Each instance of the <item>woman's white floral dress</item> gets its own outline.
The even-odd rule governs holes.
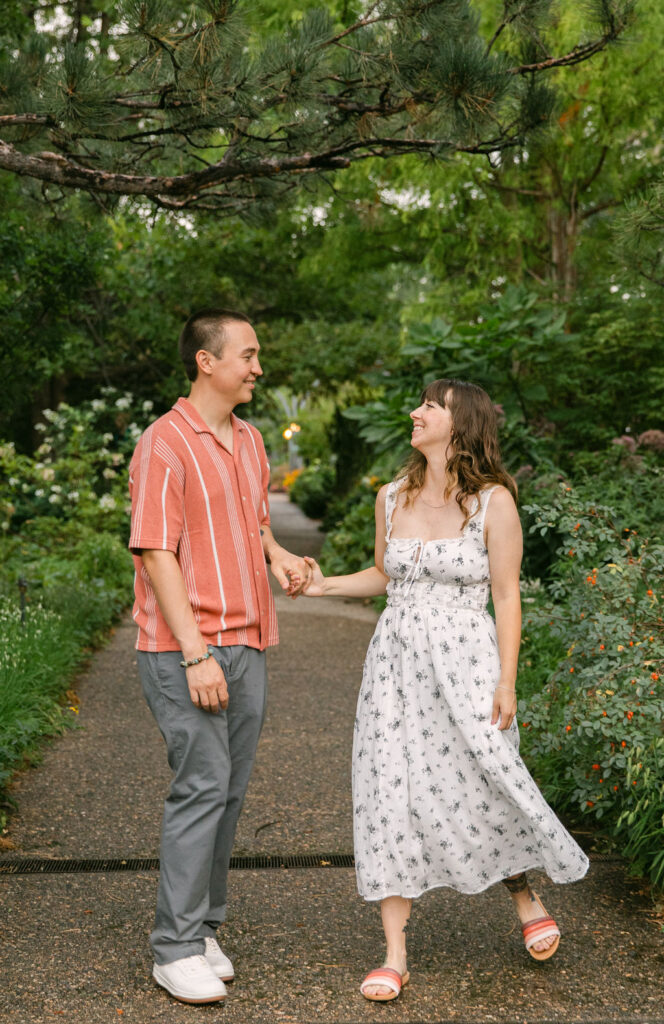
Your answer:
[[[369,901],[395,895],[413,898],[438,885],[473,894],[508,876],[533,868],[541,868],[556,882],[571,882],[586,874],[588,859],[548,806],[519,756],[517,722],[504,732],[491,725],[492,701],[500,670],[495,625],[486,608],[489,592],[489,561],[483,538],[484,519],[492,488],[483,492],[461,537],[441,540],[390,539],[391,525],[399,484],[391,483],[386,498],[387,540],[384,567],[389,578],[387,603],[368,650],[358,704],[353,749],[354,842],[359,894]]]

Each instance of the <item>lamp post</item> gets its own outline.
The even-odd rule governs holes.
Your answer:
[[[286,439],[288,446],[288,459],[289,471],[299,467],[301,461],[299,455],[296,438],[297,433],[299,433],[301,429],[300,425],[293,420],[288,427],[282,432],[282,436]]]

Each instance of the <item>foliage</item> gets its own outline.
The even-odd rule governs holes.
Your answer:
[[[620,259],[631,268],[636,267],[644,278],[660,286],[664,286],[664,183],[661,179],[653,182],[639,194],[631,197],[616,224],[616,248]]]
[[[319,462],[315,462],[303,469],[291,483],[288,490],[290,500],[296,503],[307,516],[316,519],[323,517],[328,503],[331,497],[334,478],[333,470],[330,466]]]
[[[116,537],[74,520],[67,522],[49,516],[24,523],[19,535],[0,537],[0,557],[3,567],[0,591],[0,628],[3,640],[0,661],[0,826],[10,803],[5,790],[13,771],[27,760],[35,761],[44,738],[58,733],[74,721],[78,701],[68,688],[87,657],[90,646],[104,642],[109,628],[128,602],[133,570],[125,545]],[[18,581],[27,600],[21,622]]]
[[[375,530],[375,505],[377,491],[383,482],[379,477],[372,475],[361,480],[345,501],[328,508],[328,517],[326,521],[332,526],[328,531],[322,548],[320,562],[325,575],[340,575],[359,571],[374,564]],[[339,518],[335,520],[335,510]]]
[[[152,409],[152,403],[146,400],[139,411],[133,409],[133,395],[105,387],[100,398],[86,401],[75,407],[62,402],[56,410],[44,409],[42,422],[37,424],[43,438],[34,456],[19,455],[11,442],[0,446],[0,497],[1,529],[10,534],[18,531],[25,522],[39,516],[49,516],[64,522],[72,521],[113,532],[128,530],[128,498],[126,490],[126,470],[129,458]]]
[[[151,402],[134,411],[132,396],[106,388],[101,398],[88,401],[75,408],[65,404],[44,412],[41,446],[34,457],[18,454],[11,442],[0,446],[0,507],[2,531],[0,535],[0,627],[3,639],[0,675],[0,820],[5,788],[11,774],[26,758],[35,758],[40,740],[63,729],[76,709],[72,694],[64,704],[67,689],[91,647],[104,641],[110,625],[128,605],[133,568],[126,546],[128,519],[125,463],[140,431],[137,421],[146,422]]]
[[[601,388],[594,386],[608,354],[597,337],[587,330],[571,335],[565,328],[566,313],[553,304],[542,302],[532,290],[509,285],[492,304],[481,307],[475,322],[452,324],[437,318],[408,328],[399,358],[387,374],[369,376],[377,384],[381,380],[381,395],[373,401],[346,410],[345,415],[358,422],[360,434],[379,451],[391,449],[406,453],[409,433],[408,411],[417,404],[422,385],[441,376],[471,380],[486,388],[507,417],[509,425],[503,454],[513,473],[523,464],[553,468],[556,454],[573,447],[590,448],[615,433],[617,409],[621,409],[618,430],[627,427],[637,433],[651,426],[664,390],[664,377],[656,371],[649,375],[648,397],[644,400],[643,378],[649,353],[654,354],[655,331],[638,351],[638,372],[634,372],[635,350],[613,347],[609,378],[604,371]]]
[[[525,749],[544,795],[562,809],[572,809],[604,820],[615,829],[619,840],[661,882],[661,833],[656,838],[646,829],[640,842],[629,832],[628,819],[637,801],[639,781],[648,788],[648,798],[656,803],[652,814],[664,815],[664,803],[657,801],[664,704],[661,673],[664,666],[664,622],[661,611],[664,592],[660,593],[664,553],[663,543],[642,538],[616,521],[615,511],[597,502],[583,500],[571,486],[563,484],[556,498],[545,506],[531,506],[528,510],[535,520],[532,529],[544,535],[553,528],[562,539],[548,601],[527,613],[526,630],[542,633],[547,629],[561,648],[544,686],[521,703]]]
[[[528,18],[507,18],[498,5],[482,27],[470,2],[410,0],[357,11],[354,4],[307,7],[277,31],[269,21],[253,32],[250,4],[220,0],[183,7],[172,0],[126,1],[119,5],[103,4],[99,20],[65,9],[49,23],[26,17],[17,32],[9,17],[4,23],[2,116],[6,140],[0,148],[0,167],[62,188],[85,189],[100,196],[145,196],[160,207],[178,211],[191,207],[255,216],[260,207],[269,208],[290,188],[363,159],[418,152],[434,155],[453,152],[495,153],[521,143],[525,133],[542,128],[554,105],[548,81],[554,68],[585,62],[620,37],[632,20],[633,0],[597,4],[566,31],[551,32],[550,0],[538,3]],[[596,35],[578,46],[579,31]]]

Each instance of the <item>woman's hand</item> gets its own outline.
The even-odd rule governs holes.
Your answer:
[[[309,579],[304,586],[302,592],[306,597],[320,597],[325,595],[325,578],[316,560],[308,556],[304,556],[304,560],[307,564],[310,570]]]
[[[509,728],[513,720],[517,710],[517,702],[515,688],[500,684],[495,689],[494,694],[491,724],[496,725],[500,718],[499,730],[505,730]]]

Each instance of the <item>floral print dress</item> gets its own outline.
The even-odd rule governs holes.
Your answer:
[[[427,541],[389,537],[400,482],[390,483],[386,497],[387,542],[383,568],[389,577],[388,604],[379,620],[366,657],[356,717],[353,750],[354,847],[359,894],[371,901],[393,895],[416,897],[432,887],[447,886],[464,893],[475,893],[506,877],[533,868],[543,869],[554,882],[569,882],[584,876],[589,860],[549,808],[520,757],[517,722],[504,732],[491,725],[493,695],[501,673],[494,621],[485,609],[489,594],[489,560],[483,538],[484,518],[493,488],[483,491],[460,538]]]

